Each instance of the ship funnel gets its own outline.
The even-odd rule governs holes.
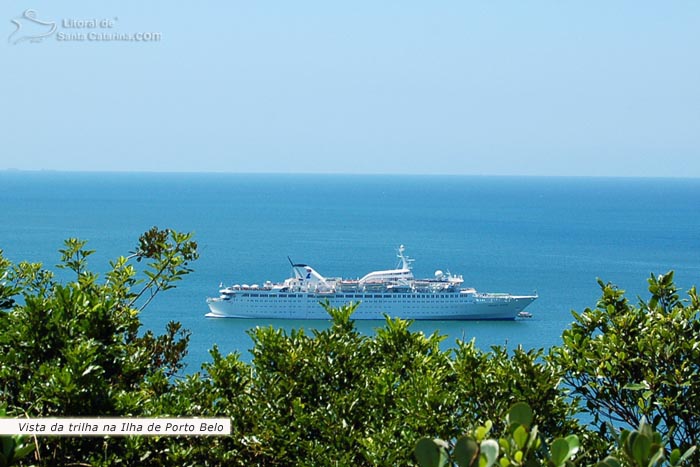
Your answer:
[[[325,277],[324,277],[311,267],[305,264],[297,263],[292,264],[295,277],[300,280],[303,285],[308,286],[314,286],[318,287],[320,285],[327,287],[331,287],[327,282]]]

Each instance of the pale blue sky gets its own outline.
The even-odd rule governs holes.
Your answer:
[[[0,114],[0,168],[78,170],[464,174],[493,175],[700,176],[700,1],[435,1],[238,1],[220,2],[124,1],[120,2],[11,0],[0,3],[0,30],[2,110]],[[58,35],[102,32],[101,28],[65,28],[64,20],[113,19],[116,34],[160,33],[160,42],[58,41]],[[57,23],[57,30],[39,43],[17,39],[15,22],[28,9],[36,10],[36,19]]]

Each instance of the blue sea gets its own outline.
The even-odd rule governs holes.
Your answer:
[[[415,276],[432,276],[436,269],[464,275],[465,284],[481,291],[525,294],[537,291],[539,298],[528,309],[534,317],[513,322],[415,322],[412,329],[445,335],[444,348],[452,347],[457,339],[473,339],[484,351],[493,345],[545,349],[559,344],[562,331],[572,323],[571,311],[594,307],[601,293],[596,278],[614,283],[626,290],[631,301],[648,297],[646,280],[650,275],[675,270],[677,284],[684,290],[700,282],[700,179],[573,178],[351,175],[111,173],[13,172],[0,172],[0,247],[10,260],[40,262],[50,269],[58,263],[63,239],[75,236],[89,241],[88,247],[98,251],[90,258],[92,270],[105,272],[110,260],[134,250],[139,235],[153,226],[194,232],[201,256],[191,273],[178,287],[159,296],[142,315],[144,326],[160,333],[170,319],[179,321],[192,332],[187,372],[194,372],[209,358],[208,351],[215,344],[225,352],[238,352],[249,361],[252,342],[246,331],[257,326],[325,328],[327,321],[279,321],[207,319],[205,297],[217,295],[219,283],[260,283],[285,279],[290,274],[287,257],[310,264],[323,275],[358,277],[372,270],[394,268],[397,248],[402,243],[414,261]],[[372,334],[382,321],[357,323],[363,333]]]

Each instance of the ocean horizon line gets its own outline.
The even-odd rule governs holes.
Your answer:
[[[222,176],[265,176],[296,177],[300,176],[321,177],[374,177],[407,178],[458,178],[509,179],[577,179],[584,180],[588,179],[603,180],[667,180],[671,181],[682,180],[693,181],[700,180],[700,177],[679,175],[675,176],[620,175],[588,175],[548,174],[544,175],[536,174],[486,174],[454,173],[419,173],[385,172],[381,173],[363,172],[285,172],[243,171],[239,172],[233,171],[195,171],[141,170],[101,170],[23,169],[10,167],[8,168],[0,168],[0,173],[25,174],[51,174],[84,175],[140,175],[205,176],[209,175]]]

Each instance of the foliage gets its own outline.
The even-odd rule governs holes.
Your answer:
[[[475,341],[467,343],[458,342],[455,359],[455,373],[459,379],[455,389],[460,400],[458,427],[473,426],[480,420],[503,420],[512,405],[517,402],[527,402],[536,412],[548,414],[547,418],[542,420],[539,429],[548,436],[556,436],[565,433],[583,433],[575,418],[576,407],[572,403],[566,400],[559,387],[559,375],[553,368],[542,361],[543,350],[525,350],[519,346],[510,353],[503,347],[493,347],[490,352],[483,352],[476,348]],[[458,429],[453,434],[458,435]]]
[[[18,464],[20,460],[28,455],[34,450],[34,446],[28,441],[28,437],[19,435],[0,435],[0,467],[7,467],[13,465]],[[0,419],[6,416],[6,406],[0,406]]]
[[[668,454],[664,446],[664,442],[661,434],[653,429],[643,417],[640,423],[639,428],[635,430],[623,430],[617,439],[618,455],[621,464],[637,467],[676,466],[683,465],[693,454],[698,446],[692,446],[682,453],[679,448],[675,448]],[[615,464],[607,460],[603,462],[603,466]]]
[[[151,382],[171,376],[181,368],[190,334],[177,323],[169,323],[166,334],[156,337],[151,331],[139,336],[139,313],[161,291],[173,287],[174,283],[190,271],[188,264],[197,258],[196,245],[188,234],[154,228],[140,236],[138,250],[128,258],[122,257],[111,263],[112,268],[101,283],[96,273],[87,270],[87,259],[94,251],[85,249],[86,241],[67,239],[59,267],[75,274],[72,281],[60,283],[39,264],[22,263],[14,266],[0,255],[0,275],[3,279],[0,300],[8,312],[0,313],[0,402],[6,405],[11,415],[33,417],[82,416],[123,416],[140,414],[144,401],[168,389],[170,383],[161,384],[159,391]],[[35,453],[35,458],[48,466],[83,460],[105,449],[102,440],[93,438],[73,438],[45,438]],[[144,278],[139,277],[130,259],[145,260]]]
[[[327,329],[307,331],[258,327],[248,332],[253,340],[252,363],[242,363],[239,353],[223,356],[215,346],[200,372],[182,377],[179,373],[190,335],[177,323],[169,322],[163,335],[140,331],[140,314],[161,291],[170,289],[190,271],[189,263],[198,257],[191,235],[154,228],[143,234],[131,255],[116,259],[102,278],[88,269],[87,260],[92,254],[84,241],[69,238],[61,252],[61,275],[55,275],[38,264],[13,264],[0,254],[0,320],[0,404],[7,406],[9,416],[34,417],[61,416],[230,417],[232,435],[216,437],[35,438],[31,444],[21,437],[1,437],[4,461],[37,465],[387,465],[414,465],[414,444],[419,438],[420,465],[441,465],[455,461],[460,465],[582,465],[607,456],[599,466],[651,466],[682,465],[698,454],[690,447],[697,442],[699,392],[698,297],[692,288],[689,303],[679,300],[671,274],[650,279],[651,301],[632,308],[617,288],[606,284],[597,309],[584,311],[564,334],[563,345],[544,357],[543,351],[494,347],[487,351],[477,349],[474,341],[457,343],[454,349],[440,350],[444,336],[411,331],[411,321],[389,318],[370,336],[359,333],[351,316],[358,303],[335,309],[324,303],[332,322]],[[578,401],[584,401],[598,433],[579,427],[576,413]],[[627,430],[610,429],[608,421],[627,422]],[[62,282],[55,278],[69,274],[72,280]],[[543,415],[535,426],[532,413]]]
[[[591,416],[593,425],[604,435],[609,431],[609,423],[630,427],[639,426],[642,420],[649,420],[651,427],[667,439],[672,448],[687,449],[696,443],[700,432],[700,323],[699,319],[700,303],[695,287],[688,292],[689,300],[681,301],[673,281],[673,272],[649,279],[650,300],[633,307],[624,296],[624,292],[612,285],[599,281],[603,294],[595,309],[586,309],[582,314],[574,313],[575,322],[563,334],[563,345],[553,349],[549,358],[561,371],[565,382],[573,394],[585,403],[584,408]],[[697,453],[694,462],[700,463]]]
[[[578,437],[574,435],[559,437],[549,443],[534,423],[533,410],[528,404],[520,402],[512,406],[505,420],[505,430],[499,438],[488,438],[494,423],[489,421],[451,443],[440,439],[422,438],[415,444],[414,455],[420,467],[443,467],[449,465],[456,465],[460,467],[571,467],[582,464],[584,457],[579,454],[582,447]],[[668,455],[663,445],[661,435],[643,420],[636,430],[625,430],[617,437],[616,452],[599,462],[590,465],[594,467],[655,467],[683,465],[695,450],[695,446],[682,454],[677,447]]]
[[[512,357],[505,351],[483,353],[472,344],[464,344],[461,357],[439,348],[443,337],[436,333],[428,336],[410,330],[410,321],[388,318],[373,336],[359,334],[351,318],[355,304],[334,309],[325,305],[332,320],[329,329],[308,332],[301,330],[286,331],[269,327],[251,329],[253,359],[250,365],[242,364],[237,355],[223,357],[214,349],[212,363],[204,365],[204,374],[192,375],[179,383],[156,401],[152,414],[186,413],[205,416],[229,416],[232,421],[232,437],[212,439],[130,439],[130,453],[149,453],[140,465],[169,465],[176,461],[200,465],[223,463],[232,465],[412,465],[412,447],[416,439],[427,432],[450,438],[462,431],[466,420],[472,420],[470,400],[484,400],[482,407],[490,413],[501,413],[502,404],[487,395],[501,384],[499,395],[509,399],[527,397],[536,403],[553,394],[545,389],[556,385],[558,379],[535,361],[540,353],[521,352]],[[554,413],[569,414],[562,396],[546,403],[555,408]],[[461,375],[469,361],[466,356],[482,361],[483,366]],[[500,367],[495,378],[479,378],[479,372]],[[522,373],[533,375],[517,384],[507,381],[521,377],[514,369],[523,366]],[[576,423],[562,415],[559,426],[574,427]]]

